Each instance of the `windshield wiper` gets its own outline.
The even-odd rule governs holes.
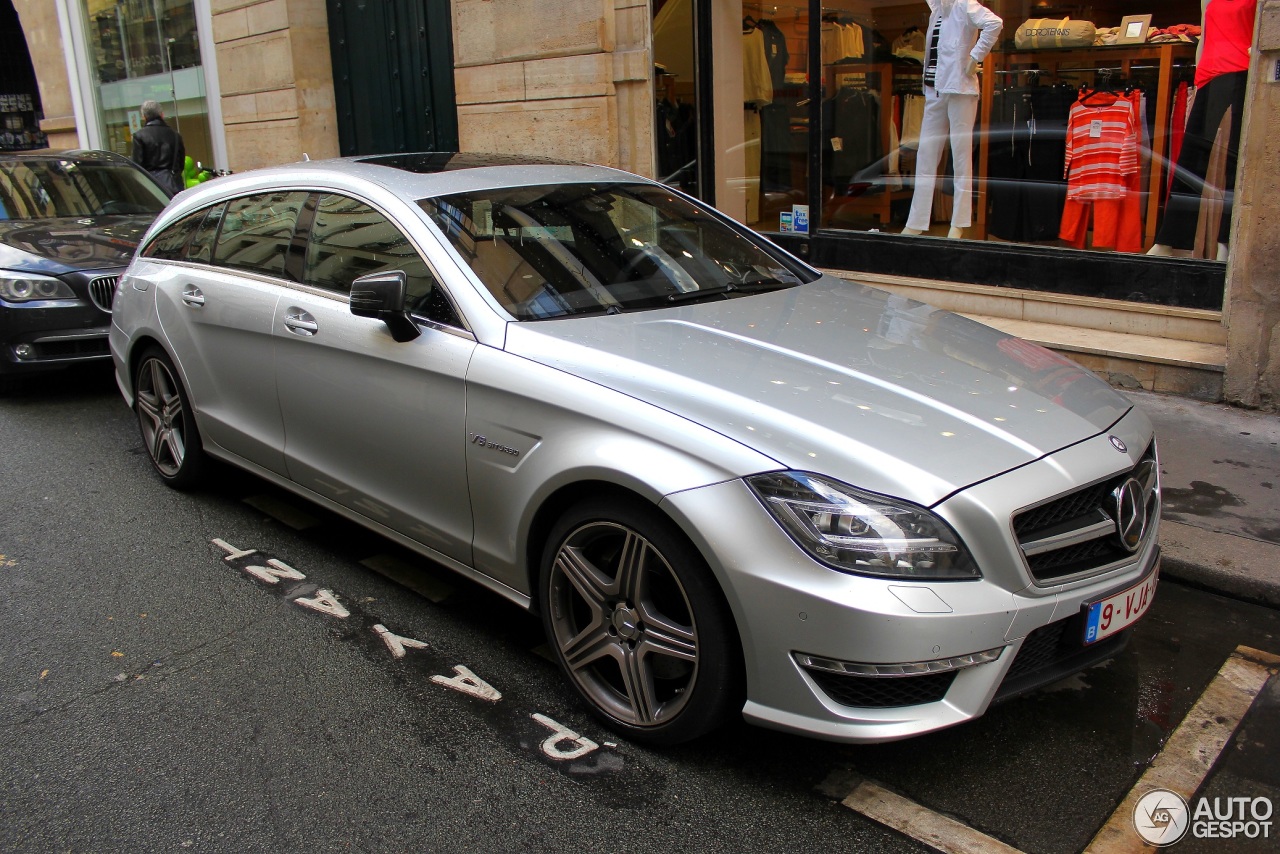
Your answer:
[[[717,299],[730,299],[736,296],[782,289],[800,283],[796,282],[787,282],[777,279],[761,279],[743,283],[730,283],[721,288],[683,292],[674,292],[667,295],[665,299],[669,303],[679,303],[705,301]]]

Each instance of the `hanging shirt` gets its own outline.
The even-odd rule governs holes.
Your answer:
[[[1139,127],[1133,102],[1124,96],[1112,93],[1086,91],[1072,107],[1068,119],[1064,171],[1068,181],[1068,201],[1089,201],[1125,198],[1129,188],[1128,177],[1138,171]]]
[[[772,81],[767,59],[764,34],[757,28],[753,27],[750,31],[743,34],[743,61],[744,101],[746,105],[759,106],[770,104],[773,99]]]
[[[843,49],[843,58],[859,59],[864,57],[865,51],[865,45],[862,28],[854,23],[847,25],[841,25]]]
[[[1205,12],[1202,47],[1196,70],[1195,84],[1198,88],[1220,74],[1249,70],[1250,54],[1258,0],[1210,0]]]

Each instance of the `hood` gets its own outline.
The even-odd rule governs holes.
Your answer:
[[[73,217],[38,220],[0,221],[0,268],[53,275],[75,271],[127,266],[138,244],[155,218],[154,214],[140,215],[117,215],[94,217]]]
[[[786,467],[828,475],[855,486],[930,506],[960,489],[1035,460],[1106,430],[1131,408],[1128,401],[1082,367],[1039,346],[916,301],[828,276],[808,285],[720,302],[609,316],[510,324],[507,350],[653,404],[750,446]]]

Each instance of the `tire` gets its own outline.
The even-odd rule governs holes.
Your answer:
[[[569,509],[551,530],[541,563],[539,602],[549,645],[578,693],[608,726],[635,742],[667,746],[690,740],[717,727],[742,707],[741,653],[734,624],[721,590],[700,554],[669,519],[643,502],[612,499],[582,502]]]
[[[153,467],[167,485],[181,491],[200,484],[208,464],[188,397],[168,356],[157,346],[145,351],[139,360],[134,376],[135,410],[146,449]]]

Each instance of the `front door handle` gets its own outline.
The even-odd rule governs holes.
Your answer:
[[[299,335],[309,337],[317,334],[319,327],[314,317],[304,310],[292,306],[287,312],[284,321],[285,326],[292,332]]]
[[[205,298],[201,290],[196,286],[192,285],[188,285],[184,287],[181,297],[182,301],[193,308],[201,308],[205,303]]]

